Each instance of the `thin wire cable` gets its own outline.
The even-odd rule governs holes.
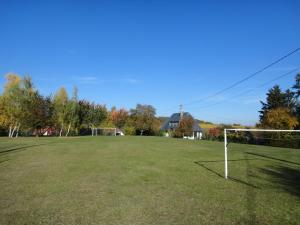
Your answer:
[[[300,50],[300,48],[298,48],[294,50],[285,55],[271,63],[259,70],[251,74],[240,80],[225,88],[211,95],[201,99],[195,100],[185,104],[182,104],[185,106],[197,103],[206,99],[209,99],[217,96],[233,88],[246,81],[263,72],[269,68],[285,59],[294,54]]]
[[[280,79],[284,78],[284,77],[296,72],[300,69],[300,66],[288,72],[276,77],[275,78],[268,81],[262,84],[257,87],[243,92],[233,96],[229,99],[238,98],[253,91],[257,90],[271,83]],[[208,108],[213,106],[225,103],[227,101],[222,101],[224,102],[219,102],[207,105],[200,107],[196,107],[196,109]],[[195,109],[194,107],[193,109]]]

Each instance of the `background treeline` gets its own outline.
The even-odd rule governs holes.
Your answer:
[[[115,127],[123,130],[126,135],[160,135],[161,120],[156,117],[156,111],[154,107],[150,105],[137,104],[136,108],[130,110],[111,108],[109,111],[106,106],[85,100],[78,99],[78,91],[75,86],[71,95],[69,95],[64,87],[60,88],[54,95],[44,96],[34,87],[32,80],[29,76],[21,77],[16,74],[8,74],[6,77],[6,83],[4,87],[2,95],[0,95],[0,134],[9,136],[11,138],[21,136],[33,136],[51,135],[62,136],[91,134],[91,129],[99,127]]]
[[[286,130],[300,129],[300,74],[297,74],[295,80],[295,84],[289,89],[282,91],[279,85],[276,85],[268,91],[267,95],[266,102],[261,101],[262,108],[259,112],[260,116],[259,124],[256,124],[256,128],[267,129],[288,129]],[[295,133],[284,133],[252,132],[230,132],[228,136],[229,141],[239,143],[258,144],[282,147],[300,148],[300,135]],[[224,141],[224,128],[237,128],[236,126],[226,125],[219,125],[219,126],[204,130],[204,139]],[[244,127],[247,128],[255,128],[253,127]]]

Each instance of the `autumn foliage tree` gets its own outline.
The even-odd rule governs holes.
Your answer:
[[[185,136],[192,136],[193,132],[194,119],[191,117],[185,117],[181,119],[178,126],[175,131],[174,136],[178,138],[183,138]]]
[[[123,108],[119,109],[121,110],[112,109],[111,113],[110,114],[110,119],[114,125],[118,128],[123,128],[125,124],[127,119],[128,119],[128,112]]]
[[[4,117],[3,121],[5,121],[5,125],[9,127],[9,132],[8,136],[13,137],[15,133],[16,130],[18,130],[21,124],[22,112],[22,99],[21,78],[16,74],[7,74],[6,77],[7,82],[4,88],[4,92],[2,96],[2,102],[4,110],[3,113],[2,117]]]
[[[61,138],[64,129],[66,128],[67,118],[67,112],[68,100],[68,96],[67,92],[64,87],[61,87],[57,92],[55,96],[54,97],[54,115],[56,123],[56,126],[59,127],[59,135]]]
[[[153,127],[152,128],[153,122],[156,118],[155,117],[156,111],[154,107],[150,105],[146,105],[138,104],[137,105],[135,109],[131,109],[130,116],[132,121],[137,133],[138,133],[141,135],[142,135],[146,132],[151,132]]]
[[[213,139],[217,139],[221,134],[222,133],[220,128],[216,127],[212,128],[211,127],[208,131],[208,136],[212,138]]]
[[[298,124],[297,118],[291,114],[290,110],[288,108],[278,107],[280,108],[273,109],[267,112],[265,116],[265,118],[262,124],[261,123],[262,127],[266,128],[279,129],[294,129]]]
[[[282,128],[283,129],[292,129],[299,128],[300,120],[300,103],[299,99],[300,93],[300,74],[297,74],[295,78],[295,85],[290,89],[285,90],[287,91],[282,91],[278,85],[276,85],[268,91],[266,100],[265,102],[261,101],[262,107],[260,111],[260,123],[257,125],[260,127],[266,127],[276,129]]]

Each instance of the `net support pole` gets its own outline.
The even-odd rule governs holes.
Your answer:
[[[227,162],[228,164],[227,159],[227,131],[228,130],[224,129],[224,146],[225,162],[225,179],[229,178],[228,177],[228,166]]]

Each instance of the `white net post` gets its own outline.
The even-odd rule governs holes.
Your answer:
[[[99,127],[101,128],[96,128],[100,131],[96,133],[98,134],[96,135],[100,134],[98,135],[107,136],[117,136],[117,128],[111,128],[109,127],[103,128]]]
[[[227,179],[228,175],[228,166],[227,162],[228,164],[227,155],[227,131],[228,130],[224,129],[224,146],[225,162],[225,179]]]

